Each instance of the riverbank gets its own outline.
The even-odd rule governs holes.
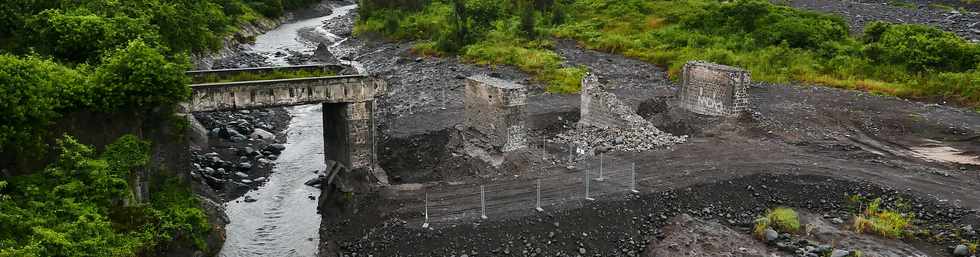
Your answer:
[[[749,89],[751,108],[745,118],[730,120],[690,114],[676,107],[678,83],[668,80],[664,68],[620,55],[587,50],[574,41],[559,40],[553,48],[567,64],[588,66],[618,96],[657,127],[676,135],[689,135],[688,143],[641,153],[610,153],[605,156],[605,169],[618,177],[609,183],[593,182],[591,190],[595,202],[583,199],[584,172],[595,173],[600,161],[597,157],[583,159],[570,167],[564,162],[540,161],[542,151],[551,160],[568,156],[561,146],[551,145],[542,150],[540,138],[552,138],[578,120],[579,95],[546,94],[541,83],[512,66],[478,66],[454,57],[418,56],[413,42],[393,43],[362,38],[344,41],[361,49],[358,58],[370,73],[382,76],[389,84],[390,93],[382,100],[382,164],[397,184],[358,196],[357,214],[321,222],[321,257],[335,253],[383,256],[591,256],[643,256],[656,250],[673,215],[686,214],[717,222],[747,238],[752,222],[768,208],[787,205],[813,214],[842,231],[855,215],[847,209],[847,195],[909,200],[918,226],[926,227],[935,238],[920,237],[901,240],[847,235],[847,242],[824,238],[823,244],[839,243],[866,256],[891,256],[886,246],[901,244],[904,250],[935,256],[948,256],[952,246],[978,239],[973,228],[980,226],[980,194],[971,189],[980,186],[979,152],[980,116],[972,110],[918,102],[860,92],[795,83],[756,83]],[[528,98],[529,149],[514,159],[529,160],[530,165],[487,168],[488,164],[466,158],[465,152],[452,143],[457,124],[462,124],[464,78],[485,73],[531,86]],[[639,195],[627,194],[627,171],[634,162]],[[763,248],[777,254],[793,254],[804,247],[770,245]],[[544,213],[534,211],[535,185],[540,178]],[[954,148],[950,155],[964,157],[952,160],[924,149]],[[480,186],[486,187],[486,211],[481,213]],[[424,214],[428,215],[429,228],[423,228]]]

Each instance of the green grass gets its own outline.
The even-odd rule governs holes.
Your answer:
[[[901,0],[893,0],[888,2],[890,3],[888,4],[899,7],[909,9],[913,9],[913,10],[918,8],[918,6],[913,3],[908,2]]]
[[[434,0],[416,9],[365,9],[356,26],[356,32],[378,34],[397,40],[419,40],[415,51],[428,55],[459,55],[471,62],[488,65],[512,65],[533,75],[553,92],[576,92],[584,67],[563,67],[561,58],[554,50],[553,38],[570,38],[591,49],[623,55],[666,67],[670,76],[676,79],[681,67],[688,61],[702,60],[745,68],[751,72],[754,80],[779,83],[798,82],[864,91],[930,101],[945,101],[973,107],[980,107],[980,47],[954,35],[937,29],[918,25],[871,24],[863,37],[849,36],[846,22],[840,17],[772,5],[767,2],[747,0],[724,2],[701,0],[664,1],[660,0],[573,0],[534,10],[533,15],[533,33],[529,33],[519,6],[507,1],[460,0],[466,5],[462,22],[456,22],[456,12],[451,0]]]
[[[596,50],[618,53],[668,67],[670,76],[676,79],[682,65],[691,60],[704,60],[749,69],[755,80],[781,83],[800,82],[893,95],[915,99],[944,100],[975,106],[980,102],[980,75],[977,71],[978,47],[950,34],[933,29],[914,25],[884,25],[875,28],[885,31],[876,43],[873,39],[849,37],[839,18],[778,7],[765,7],[739,6],[739,1],[728,4],[716,4],[704,1],[653,1],[647,6],[651,11],[642,15],[605,15],[601,12],[582,12],[583,16],[575,22],[560,26],[553,30],[555,36],[573,38]],[[750,22],[732,18],[714,22],[700,22],[718,14],[741,12],[765,13],[768,8],[771,17],[762,17]],[[794,24],[811,24],[812,26],[799,26],[803,31],[793,29]],[[967,56],[968,60],[957,61],[955,56]],[[781,40],[765,42],[774,38]]]
[[[876,198],[870,202],[865,206],[863,211],[855,216],[853,221],[852,228],[857,232],[875,234],[890,238],[903,238],[914,235],[915,229],[912,223],[914,216],[910,214],[883,208],[881,198]]]
[[[317,77],[334,76],[338,74],[334,71],[326,70],[275,70],[270,72],[245,72],[239,73],[229,76],[208,75],[206,76],[194,78],[192,82],[196,84],[209,83],[223,83],[230,82],[251,81],[268,80],[285,79],[300,78]]]
[[[793,209],[785,207],[778,207],[767,211],[764,216],[756,219],[753,234],[757,237],[762,239],[765,235],[765,231],[768,227],[779,232],[792,233],[800,232],[801,226],[798,215]]]

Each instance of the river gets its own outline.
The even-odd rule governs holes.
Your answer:
[[[218,256],[224,257],[281,256],[311,257],[316,255],[319,238],[320,215],[316,213],[317,202],[314,197],[319,197],[319,189],[303,185],[306,181],[318,175],[312,172],[325,170],[321,105],[308,105],[287,108],[292,118],[286,132],[286,148],[275,162],[275,167],[266,184],[244,195],[257,200],[245,203],[244,197],[226,203],[226,212],[231,222],[226,226],[226,240]],[[257,36],[254,44],[248,47],[249,52],[265,55],[273,66],[288,66],[284,56],[275,56],[276,52],[294,51],[308,54],[314,51],[318,43],[301,37],[298,31],[311,29],[333,44],[330,48],[332,53],[345,39],[327,32],[323,27],[324,21],[340,17],[355,9],[355,5],[334,7],[332,14],[324,16],[285,23],[277,28],[264,34]],[[364,72],[362,66],[355,61],[345,61],[359,72]]]

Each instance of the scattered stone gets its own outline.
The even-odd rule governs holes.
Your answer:
[[[968,256],[970,255],[968,247],[966,245],[960,244],[955,247],[953,251],[953,255],[956,256],[960,257],[964,256]]]
[[[778,239],[779,235],[778,232],[777,232],[771,228],[766,228],[766,230],[764,232],[765,241],[768,242],[772,242]]]
[[[256,199],[255,199],[250,196],[246,195],[244,198],[244,202],[250,203],[248,202],[254,202],[258,200]]]
[[[263,150],[268,151],[271,153],[278,154],[282,152],[286,147],[282,144],[270,144]]]
[[[845,257],[851,254],[850,253],[850,252],[846,250],[836,249],[831,252],[830,257]]]
[[[305,182],[304,184],[308,186],[314,186],[319,185],[326,180],[326,177],[324,176],[318,176],[318,177],[311,179]]]
[[[242,178],[246,178],[249,176],[245,173],[241,172],[236,172],[235,175]]]
[[[257,128],[251,133],[250,138],[254,139],[265,140],[275,140],[275,137],[276,138],[274,134],[263,129]]]
[[[834,217],[836,218],[831,219],[831,221],[833,224],[840,225],[844,223],[844,221],[840,218]]]

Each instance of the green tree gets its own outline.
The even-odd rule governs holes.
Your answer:
[[[865,50],[866,56],[881,63],[898,64],[903,64],[915,71],[923,71],[931,69],[945,71],[965,71],[976,68],[980,60],[980,46],[969,43],[952,33],[943,31],[933,27],[911,24],[892,24],[881,22],[875,22],[867,26],[864,39],[866,43]]]
[[[150,204],[134,204],[124,205],[122,199],[129,197],[130,188],[127,181],[128,176],[137,168],[144,168],[149,158],[149,143],[127,134],[112,144],[100,155],[91,148],[68,136],[58,141],[61,152],[58,159],[43,171],[30,175],[14,177],[7,181],[0,181],[0,194],[11,197],[0,197],[0,224],[5,225],[0,231],[0,256],[64,256],[69,257],[138,256],[163,242],[173,241],[179,235],[196,242],[199,249],[204,249],[203,239],[210,227],[197,199],[190,193],[187,185],[168,179],[153,196]]]
[[[138,38],[151,42],[156,41],[158,37],[148,19],[142,18],[132,18],[123,16],[108,18],[82,10],[74,11],[67,13],[57,9],[51,9],[34,16],[28,22],[29,41],[27,46],[34,48],[42,53],[50,55],[73,62],[84,62],[97,60],[104,52],[124,45],[130,40]]]
[[[126,110],[145,111],[158,107],[172,106],[190,97],[189,78],[183,73],[190,67],[186,58],[178,56],[173,62],[164,57],[158,49],[151,47],[140,40],[133,40],[125,48],[121,48],[104,57],[100,66],[95,69],[93,77],[93,104],[104,111]]]
[[[75,71],[48,60],[37,57],[18,57],[5,54],[0,56],[0,152],[12,153],[17,152],[29,153],[39,151],[46,138],[44,133],[51,122],[60,117],[60,112],[73,107],[61,97],[73,94],[74,86],[85,83],[83,76]]]

